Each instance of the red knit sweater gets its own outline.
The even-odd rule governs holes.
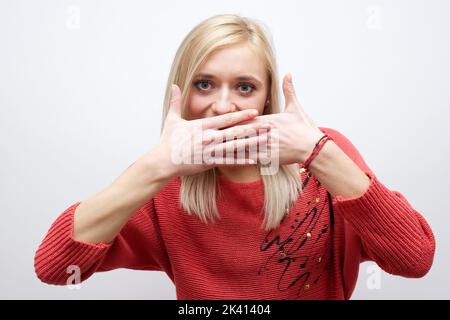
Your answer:
[[[263,180],[246,183],[235,183],[219,175],[219,182],[224,195],[216,200],[221,218],[217,223],[205,225],[194,215],[189,215],[180,207],[179,196],[180,178],[172,180],[131,217],[112,243],[90,244],[72,239],[74,210],[80,202],[75,203],[62,212],[50,228],[35,254],[35,271],[40,280],[49,284],[65,285],[68,278],[67,267],[74,264],[80,266],[82,282],[96,272],[122,268],[164,271],[174,283],[178,299],[349,299],[355,287],[360,263],[369,260],[375,261],[383,270],[391,274],[415,278],[424,276],[430,269],[434,258],[435,244],[433,233],[425,220],[398,191],[391,191],[381,183],[368,167],[353,144],[338,131],[328,128],[320,128],[333,138],[335,142],[371,179],[371,184],[361,197],[346,200],[340,196],[332,197],[315,177],[302,172],[303,191],[292,210],[277,229],[270,232],[261,229],[263,201]]]

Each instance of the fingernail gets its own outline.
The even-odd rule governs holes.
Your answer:
[[[258,111],[256,110],[251,110],[250,113],[250,115],[254,116],[258,114]]]

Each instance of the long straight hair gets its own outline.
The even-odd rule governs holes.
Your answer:
[[[267,70],[270,86],[269,96],[270,100],[263,110],[263,114],[280,113],[279,102],[277,68],[271,39],[264,24],[252,19],[233,14],[224,14],[211,17],[196,25],[184,39],[178,49],[172,64],[166,88],[162,118],[161,133],[163,129],[165,119],[169,110],[172,84],[178,85],[182,94],[182,117],[185,118],[187,113],[187,103],[191,88],[190,84],[195,74],[214,51],[237,44],[246,43],[258,53]],[[264,187],[264,218],[261,227],[268,231],[277,228],[282,220],[286,216],[302,190],[302,181],[296,164],[281,165],[275,174],[267,175],[261,175]],[[217,176],[215,168],[193,175],[181,176],[180,197],[180,202],[183,208],[190,214],[194,213],[204,224],[213,221],[220,217],[217,207]],[[261,169],[261,165],[257,164],[258,169]]]

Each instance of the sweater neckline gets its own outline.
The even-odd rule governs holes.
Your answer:
[[[254,188],[259,186],[263,184],[262,178],[260,178],[257,180],[252,181],[248,182],[238,182],[230,180],[222,175],[217,175],[218,179],[222,185],[223,184],[228,185],[237,188]]]

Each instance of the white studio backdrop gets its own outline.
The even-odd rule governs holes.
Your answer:
[[[120,269],[104,273],[96,273],[77,290],[42,284],[34,273],[33,258],[37,247],[53,221],[69,205],[87,198],[108,185],[140,155],[158,142],[164,89],[174,54],[184,36],[199,22],[215,14],[236,13],[260,20],[269,28],[275,44],[280,76],[291,71],[300,102],[317,125],[337,129],[352,141],[381,182],[391,189],[400,191],[431,225],[438,243],[433,268],[423,279],[408,279],[389,275],[369,262],[361,265],[359,280],[352,299],[450,299],[449,281],[446,273],[450,266],[448,229],[450,206],[448,202],[449,156],[450,61],[450,1],[403,0],[255,1],[114,1],[0,0],[0,7],[0,271],[0,299],[176,299],[175,287],[163,272]]]

